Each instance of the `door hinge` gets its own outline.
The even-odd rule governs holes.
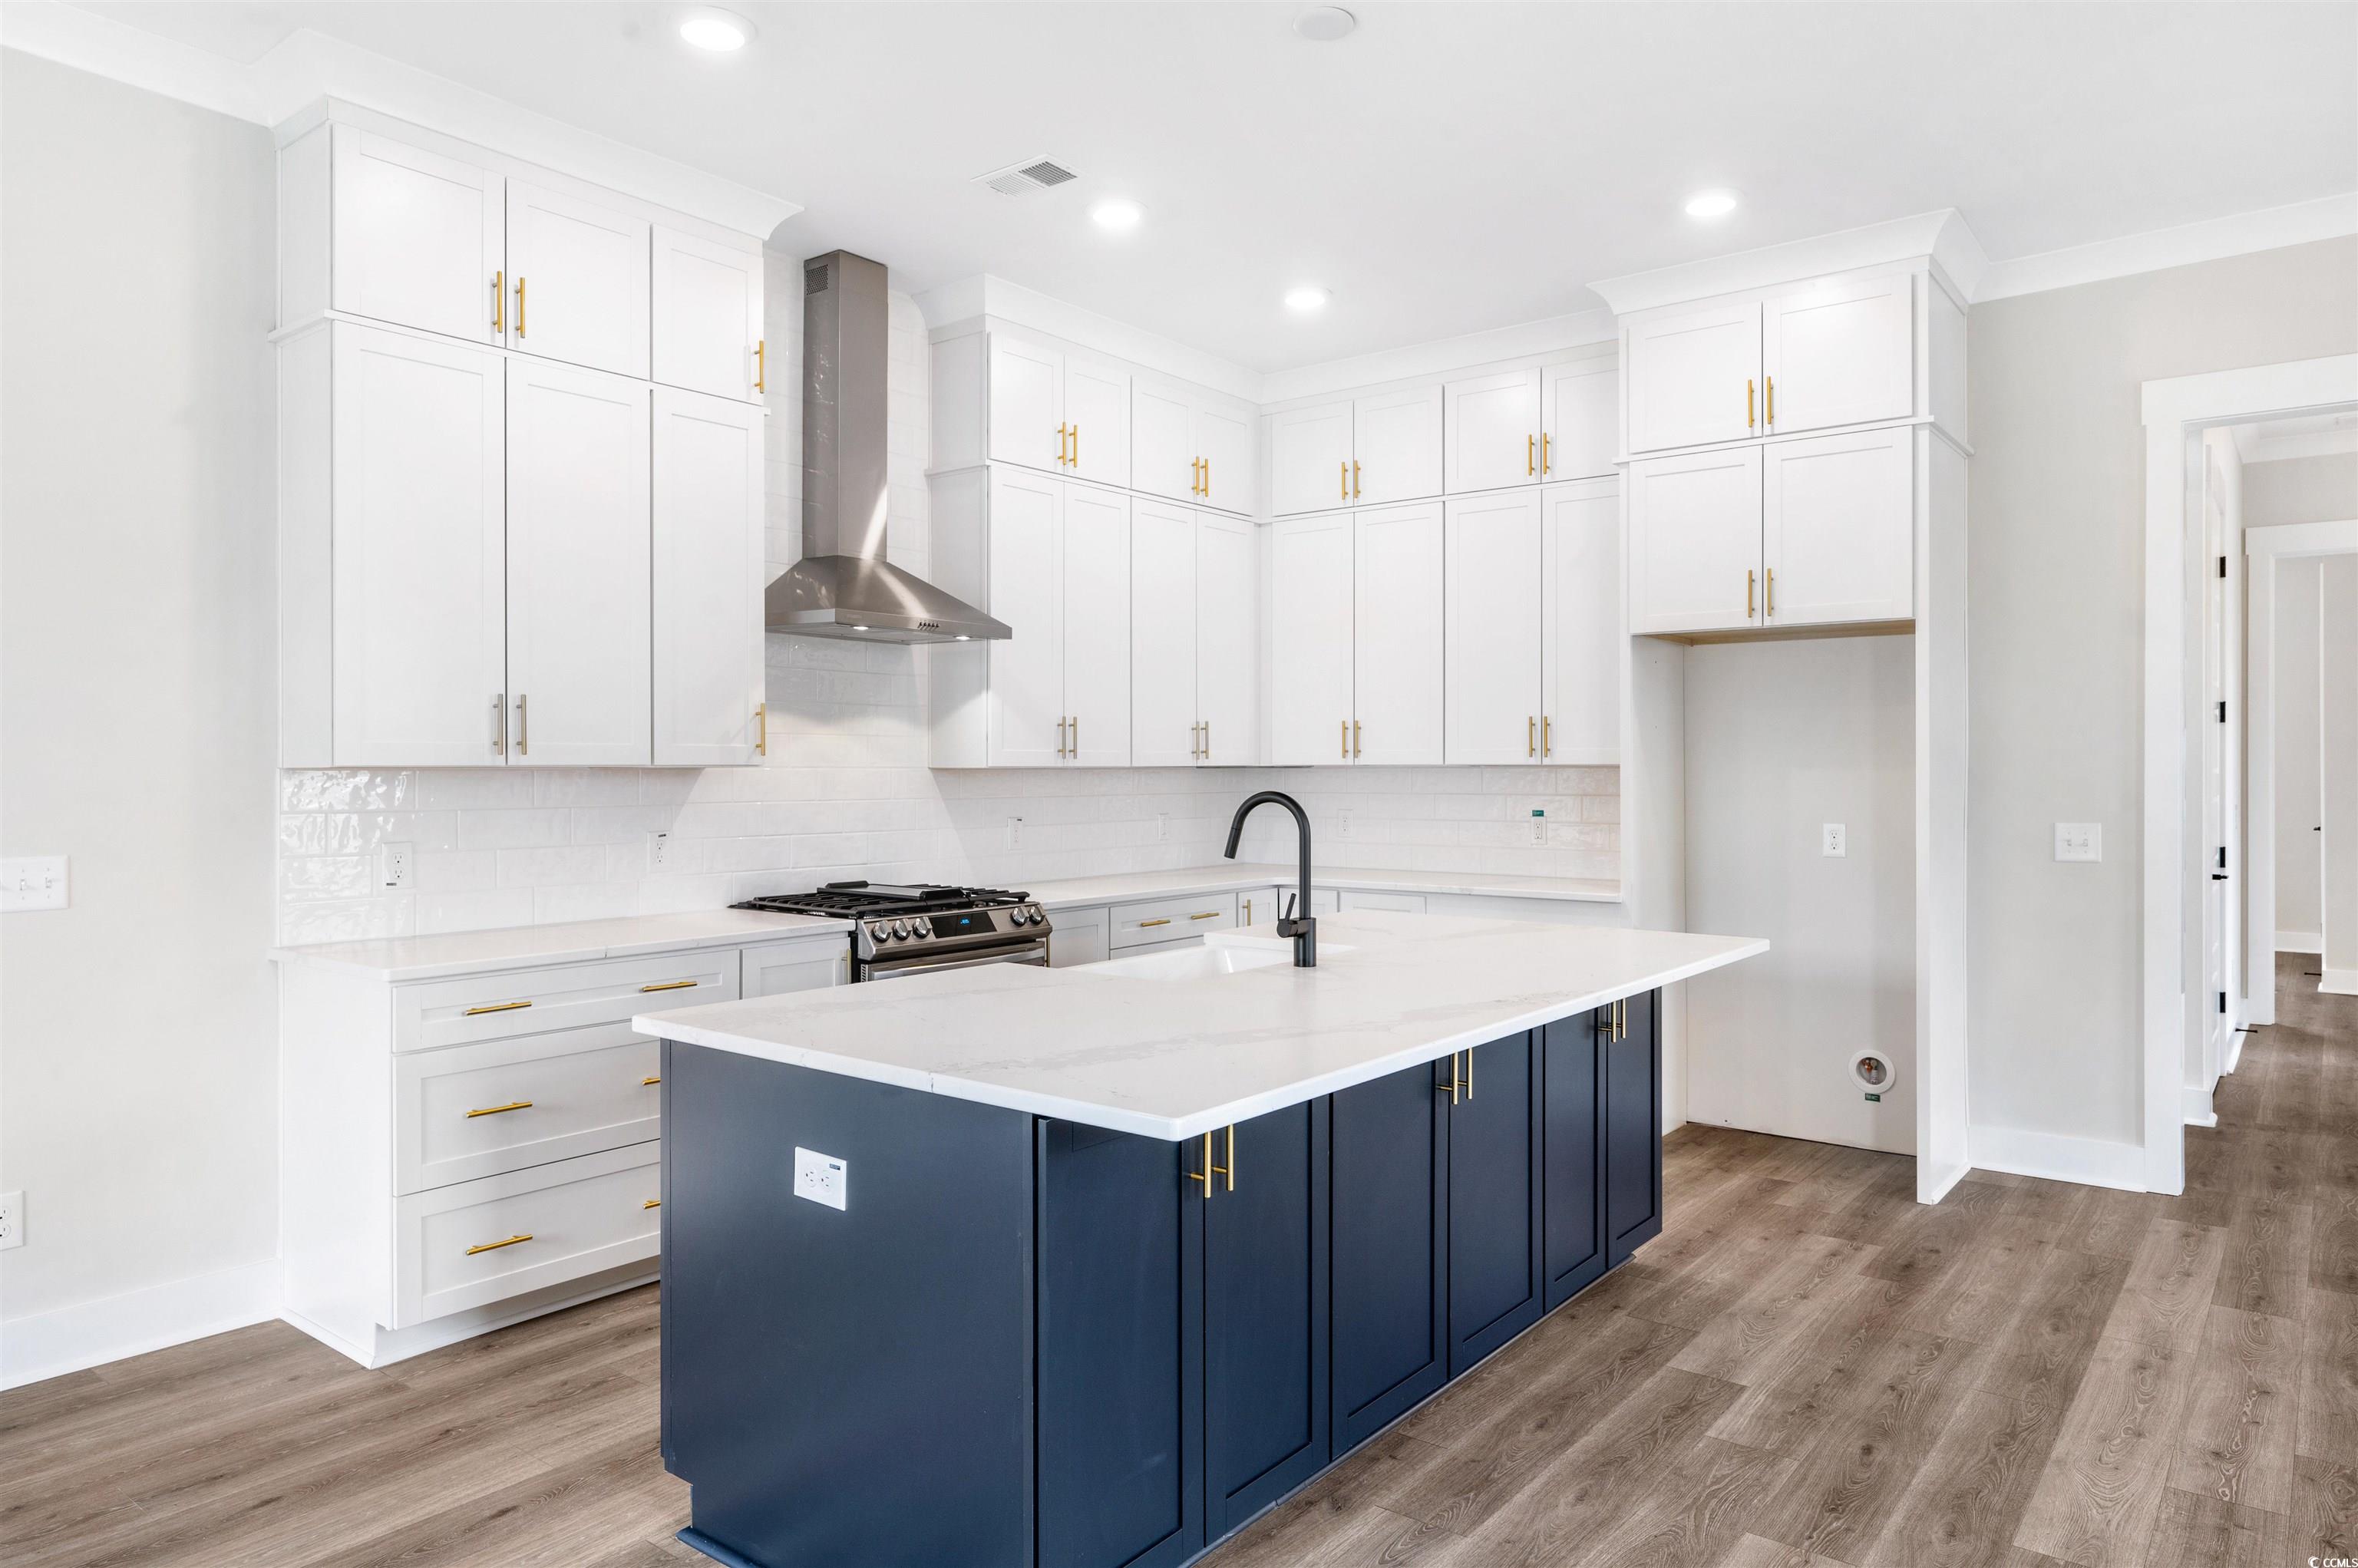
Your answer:
[[[2223,698],[2217,702],[2217,719],[2219,722],[2225,723],[2227,719],[2227,703]]]
[[[2225,579],[2228,574],[2228,557],[2223,555],[2218,557],[2219,566],[2218,574],[2221,579]]]
[[[2225,846],[2221,846],[2217,851],[2217,868],[2223,871],[2227,868],[2227,851]]]
[[[2227,1011],[2227,993],[2223,990],[2217,993],[2218,1002],[2217,1010],[2223,1015]]]

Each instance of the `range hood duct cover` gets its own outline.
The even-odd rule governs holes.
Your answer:
[[[764,625],[772,632],[885,643],[923,643],[1011,638],[1009,626],[886,560],[887,452],[888,272],[882,265],[838,250],[806,262],[802,427],[804,454],[803,559],[767,586]]]

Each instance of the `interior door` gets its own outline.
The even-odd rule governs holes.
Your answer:
[[[1353,445],[1353,411],[1351,403],[1344,402],[1285,411],[1271,416],[1272,509],[1276,515],[1293,514],[1347,505],[1350,500],[1350,467]]]
[[[2201,679],[2202,845],[2209,862],[2203,872],[2203,966],[2204,1068],[2207,1078],[2225,1061],[2226,1038],[2233,1026],[2228,1010],[2234,990],[2229,962],[2227,894],[2233,871],[2228,864],[2225,773],[2225,724],[2221,719],[2226,700],[2225,580],[2222,569],[2203,569],[2203,619],[2201,636]],[[2223,492],[2223,480],[2217,459],[2205,448],[2203,496],[2204,564],[2223,560],[2226,548]]]
[[[1542,492],[1542,696],[1541,761],[1574,765],[1618,765],[1621,756],[1621,662],[1626,644],[1619,484],[1614,478],[1552,486]]]
[[[1541,371],[1542,480],[1567,480],[1614,476],[1619,449],[1618,361],[1608,354],[1545,366]]]
[[[1332,513],[1271,523],[1270,699],[1271,704],[1271,763],[1282,766],[1347,763],[1349,724],[1353,708],[1354,531],[1351,513]]]
[[[519,357],[508,360],[507,523],[507,641],[513,765],[645,765],[651,762],[651,388],[627,378]]]
[[[1540,371],[1530,370],[1503,373],[1445,384],[1446,489],[1453,493],[1533,484],[1539,481],[1541,391]]]
[[[1540,761],[1543,649],[1542,495],[1531,491],[1513,491],[1477,497],[1454,497],[1445,503],[1445,762],[1453,763],[1517,764]]]
[[[384,136],[341,124],[330,127],[332,168],[330,297],[336,309],[481,343],[503,341],[493,323],[505,324],[503,203],[503,178],[494,171],[414,148]]]
[[[1759,399],[1761,309],[1755,302],[1646,318],[1625,328],[1627,417],[1629,449],[1632,453],[1740,439],[1761,433]]]
[[[505,680],[504,408],[503,357],[493,351],[337,322],[331,329],[333,661],[334,762],[342,766],[498,765],[503,760]]]
[[[1762,624],[1787,625],[1908,620],[1913,614],[1913,429],[1896,427],[1768,444],[1762,449]]]
[[[1405,506],[1361,511],[1354,515],[1354,625],[1365,633],[1354,638],[1352,761],[1397,765],[1440,764],[1444,759],[1444,506],[1436,500]],[[1282,665],[1274,673],[1280,686],[1287,678]]]
[[[1915,410],[1913,276],[1903,273],[1842,282],[1826,281],[1769,297],[1762,308],[1763,425],[1771,433],[1783,434],[1907,416]]]
[[[1123,767],[1130,764],[1131,710],[1130,497],[1068,483],[1063,500],[1063,647],[1065,710],[1072,721],[1067,736],[1068,760],[1086,766]]]
[[[1379,504],[1438,495],[1443,492],[1443,388],[1437,384],[1358,398],[1353,403],[1352,503]]]
[[[1195,452],[1203,460],[1203,503],[1234,514],[1249,514],[1253,509],[1252,439],[1256,412],[1246,406],[1206,401],[1195,406]]]
[[[1045,476],[1018,470],[993,468],[990,483],[989,612],[1012,628],[1012,637],[989,643],[988,762],[993,767],[1055,766],[1063,762],[1066,747],[1064,702],[1063,483]]]
[[[649,376],[651,223],[642,217],[511,178],[506,187],[507,249],[512,277],[507,343],[521,351],[634,377]]]
[[[1629,466],[1628,540],[1632,557],[1629,584],[1631,633],[1641,634],[1747,628],[1759,624],[1759,577],[1761,540],[1761,447],[1747,447],[1635,462]]]
[[[755,711],[764,702],[763,613],[764,566],[763,411],[750,403],[659,386],[653,393],[653,615],[654,762],[658,765],[706,766],[751,763],[764,726]]]
[[[1138,377],[1131,384],[1130,444],[1133,489],[1184,503],[1200,499],[1200,472],[1193,436],[1193,402],[1187,393]]]
[[[1260,631],[1257,528],[1249,519],[1199,511],[1195,515],[1195,680],[1197,713],[1204,726],[1200,762],[1206,764],[1257,763],[1260,760]]]
[[[1140,767],[1192,766],[1201,752],[1196,695],[1198,597],[1195,514],[1184,507],[1138,498],[1131,504],[1130,581],[1132,696],[1131,761]]]
[[[998,330],[990,337],[990,458],[1060,473],[1066,470],[1067,446],[1062,355],[1055,350]]]
[[[763,339],[763,259],[760,252],[739,249],[656,225],[653,233],[653,315],[651,331],[653,379],[665,384],[742,401],[760,397],[771,368]]]
[[[1064,417],[1067,424],[1068,472],[1073,476],[1116,486],[1129,487],[1131,473],[1130,383],[1128,371],[1114,363],[1075,355],[1065,360]]]

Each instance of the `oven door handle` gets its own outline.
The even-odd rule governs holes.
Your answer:
[[[961,958],[921,959],[900,965],[888,966],[872,962],[866,967],[865,979],[874,981],[1005,963],[1014,963],[1045,967],[1047,960],[1047,946],[1043,942]]]

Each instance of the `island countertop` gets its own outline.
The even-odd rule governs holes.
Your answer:
[[[1005,964],[641,1015],[632,1022],[640,1033],[1167,1141],[1184,1140],[1767,952],[1760,938],[1358,911],[1319,920],[1319,965],[1307,970],[1283,964],[1231,974],[1173,979]],[[1268,925],[1210,936],[1209,946],[1266,946],[1281,940]]]

